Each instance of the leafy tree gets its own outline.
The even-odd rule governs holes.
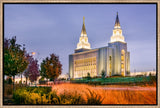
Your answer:
[[[46,72],[46,67],[45,69],[46,61],[47,60],[43,60],[41,64],[41,67],[40,74],[44,80],[44,78],[48,78],[47,79],[49,78]]]
[[[37,79],[40,75],[38,68],[38,61],[33,59],[33,61],[31,61],[31,65],[29,67],[29,73],[30,71],[29,80],[32,82],[37,80]]]
[[[4,74],[8,76],[13,76],[13,86],[14,88],[15,75],[22,73],[27,67],[28,66],[28,62],[26,57],[25,55],[25,51],[26,53],[24,46],[22,50],[21,48],[21,45],[17,44],[16,41],[16,36],[14,37],[11,38],[13,39],[6,39],[5,37],[4,42]]]
[[[39,70],[38,69],[38,61],[28,54],[27,55],[27,59],[28,57],[27,61],[28,59],[29,64],[27,68],[24,72],[24,76],[26,77],[26,85],[27,83],[27,79],[30,78],[28,79],[32,82],[36,81],[40,74]]]
[[[43,60],[41,64],[41,71],[40,72],[42,77],[49,78],[54,80],[55,79],[61,74],[62,70],[62,65],[59,60],[59,57],[54,54],[50,54],[50,57],[45,57],[47,58]]]
[[[29,63],[27,69],[26,68],[23,74],[26,78],[26,84],[27,86],[27,81],[29,77],[30,74],[29,69],[29,67],[31,62],[30,58],[31,60],[31,56],[29,54],[25,55],[27,56],[27,59]]]
[[[106,75],[105,71],[103,69],[101,74],[102,78],[103,79],[104,79]]]

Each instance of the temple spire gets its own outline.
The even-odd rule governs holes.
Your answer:
[[[87,36],[86,30],[85,27],[85,17],[83,15],[83,23],[82,27],[81,36]]]
[[[85,27],[85,17],[83,17],[83,22],[81,34],[79,40],[79,44],[78,42],[76,50],[79,49],[91,49],[90,42],[89,44],[88,39]]]
[[[125,42],[124,37],[122,34],[122,29],[121,29],[118,15],[118,13],[117,11],[116,19],[114,27],[112,36],[111,37],[111,42]]]
[[[118,15],[118,11],[117,14],[115,24],[114,28],[120,28],[120,24]]]

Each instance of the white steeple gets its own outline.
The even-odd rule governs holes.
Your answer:
[[[114,28],[113,33],[111,37],[111,42],[126,42],[124,40],[124,36],[122,35],[122,31],[119,20],[118,13],[117,11],[117,14]]]
[[[85,27],[85,21],[84,23],[85,17],[83,17],[83,23],[82,28],[81,35],[79,39],[79,43],[77,45],[77,49],[81,49],[82,48],[87,49],[91,49],[90,46],[90,42],[89,44],[88,39]]]

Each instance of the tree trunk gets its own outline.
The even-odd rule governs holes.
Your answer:
[[[22,72],[21,75],[21,87],[23,82],[22,81]]]
[[[15,76],[13,76],[13,89],[15,92]]]
[[[36,81],[34,81],[35,83],[35,88],[36,86]]]
[[[27,85],[27,76],[26,78],[26,87]]]
[[[49,80],[48,78],[47,87],[48,85]]]

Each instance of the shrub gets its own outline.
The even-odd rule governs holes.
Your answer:
[[[122,75],[116,74],[114,75],[110,76],[112,77],[124,77]]]
[[[87,97],[87,104],[94,104],[95,105],[102,104],[102,103],[104,99],[105,98],[103,98],[99,95],[93,91],[92,91],[89,89],[88,88],[89,94],[86,93]]]
[[[38,93],[42,94],[46,94],[50,92],[51,92],[51,87],[26,87],[26,90],[29,92]]]
[[[89,94],[87,94],[87,101],[85,101],[85,99],[81,96],[82,95],[76,92],[77,91],[73,92],[68,92],[64,91],[64,92],[58,95],[57,92],[57,91],[48,92],[49,90],[49,89],[45,91],[46,87],[29,87],[25,88],[22,88],[18,89],[14,92],[13,97],[15,104],[101,104],[103,100],[102,98],[101,100],[101,96],[92,91],[91,92],[88,88]],[[41,91],[43,91],[46,93],[42,93]],[[40,91],[41,92],[37,92],[39,91]]]
[[[27,101],[27,95],[28,97],[29,93],[22,89],[20,89],[16,90],[13,94],[13,97],[15,104],[25,104],[26,99]]]
[[[87,79],[90,80],[91,78],[90,73],[87,73]]]
[[[59,94],[61,95],[59,96],[62,102],[61,104],[85,104],[85,100],[82,98],[81,94],[76,93],[78,92],[71,93],[64,91],[64,93],[63,94]]]
[[[156,76],[152,76],[151,72],[149,75],[149,79],[151,83],[157,82],[156,81]]]
[[[71,77],[70,81],[74,81],[76,79],[72,78]]]
[[[77,104],[82,101],[79,100],[81,100],[81,96],[76,94],[76,95],[69,94],[69,95],[64,92],[64,94],[60,94],[60,96],[58,96],[56,91],[51,92],[50,93],[51,89],[50,87],[28,87],[25,89],[26,88],[19,89],[14,92],[13,97],[15,104]]]
[[[91,81],[87,84],[92,85],[96,85],[94,86],[98,85],[101,85],[101,81]]]
[[[22,84],[22,81],[20,79],[19,84]]]
[[[106,75],[105,71],[103,69],[101,74],[102,78],[103,79],[104,79]]]

